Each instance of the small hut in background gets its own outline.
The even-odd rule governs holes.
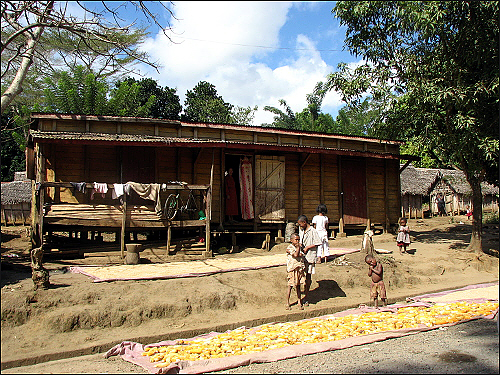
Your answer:
[[[438,194],[441,194],[445,200],[447,214],[454,216],[462,214],[466,212],[467,205],[473,209],[472,198],[472,190],[463,172],[458,170],[440,169],[440,174],[437,182],[430,193],[431,209],[431,214],[437,214],[437,209],[436,198]],[[483,197],[483,212],[499,212],[498,200],[499,188],[484,181],[481,185]]]
[[[465,213],[467,205],[472,208],[472,191],[464,173],[458,170],[426,168],[416,168],[411,164],[402,170],[400,175],[401,183],[401,216],[409,218],[423,218],[427,212],[429,216],[438,215],[436,199],[439,194],[443,196],[446,206],[446,211],[448,215],[459,215]],[[499,212],[498,200],[499,188],[485,182],[481,184],[483,196],[483,212]]]
[[[3,225],[14,224],[21,224],[25,225],[30,224],[31,216],[31,207],[32,191],[31,180],[26,178],[26,172],[15,172],[14,181],[1,183],[1,220]]]
[[[440,174],[438,169],[416,168],[411,164],[404,168],[400,174],[401,186],[401,216],[409,218],[424,218],[425,212],[429,211],[429,204],[430,200],[429,196],[431,191],[439,179]]]

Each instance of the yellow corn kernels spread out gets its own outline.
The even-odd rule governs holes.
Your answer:
[[[149,356],[151,362],[158,362],[154,367],[167,367],[170,363],[182,360],[188,360],[192,361],[238,355],[274,349],[292,345],[340,340],[345,338],[398,329],[413,328],[423,325],[430,327],[469,319],[479,316],[489,315],[498,308],[498,303],[490,302],[479,303],[455,302],[456,303],[436,304],[430,307],[414,306],[399,308],[396,313],[385,311],[364,313],[360,315],[349,315],[342,317],[317,318],[312,320],[270,324],[266,324],[254,329],[240,328],[209,338],[202,338],[191,340],[177,340],[175,345],[146,348],[142,355]]]

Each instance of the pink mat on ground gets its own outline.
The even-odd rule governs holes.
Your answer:
[[[74,266],[70,267],[70,272],[75,273],[80,273],[93,279],[93,282],[107,282],[114,281],[137,280],[170,279],[179,278],[208,276],[219,273],[241,271],[262,269],[286,265],[286,258],[283,254],[283,259],[281,260],[271,262],[268,264],[252,266],[238,267],[233,267],[229,266],[225,268],[215,266],[209,269],[203,271],[187,272],[166,272],[160,275],[153,275],[149,274],[137,276],[127,275],[126,271],[120,272],[120,276],[106,277],[97,275],[95,271],[100,268],[115,268],[121,267],[120,265],[114,266]],[[331,255],[336,257],[361,251],[359,249],[345,248],[330,248]],[[128,266],[138,269],[142,266],[147,267],[151,267],[151,264]],[[197,261],[189,261],[192,262],[204,262],[199,260]],[[161,264],[152,264],[157,266],[161,266]],[[265,255],[258,257],[267,257]],[[273,257],[278,255],[274,254]],[[207,263],[211,260],[209,259]],[[210,258],[214,259],[218,258]]]
[[[172,340],[146,345],[134,342],[125,341],[112,348],[105,354],[105,358],[115,355],[119,355],[125,360],[143,367],[150,373],[184,373],[189,374],[219,371],[255,363],[271,362],[305,355],[341,349],[407,335],[453,325],[481,318],[493,319],[497,313],[498,309],[488,316],[478,317],[457,322],[429,327],[422,325],[416,328],[400,329],[353,337],[341,340],[307,344],[294,345],[266,351],[214,359],[194,361],[180,361],[163,368],[156,368],[149,360],[149,356],[142,356],[145,347],[173,345],[177,342]],[[376,309],[372,307],[362,306],[322,317],[326,318],[335,316],[339,317],[354,314],[360,314],[375,311],[390,311],[395,312],[398,308],[412,306],[432,306],[428,303],[415,302],[410,304],[390,305],[384,308]],[[212,332],[189,339],[208,338],[220,334],[216,332]],[[484,283],[479,285],[470,287],[484,287]],[[448,291],[440,293],[450,293],[455,291]]]
[[[500,284],[497,280],[496,282],[488,283],[477,284],[471,285],[453,290],[444,291],[435,293],[426,294],[409,298],[406,300],[409,302],[413,301],[417,302],[424,301],[432,301],[433,297],[440,297],[445,296],[452,293],[463,291],[476,289],[483,288],[487,288]],[[470,298],[460,299],[463,300],[473,302],[484,302],[488,300],[498,300],[498,295],[497,298]]]

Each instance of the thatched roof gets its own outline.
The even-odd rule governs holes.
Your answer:
[[[401,186],[401,194],[404,195],[406,194],[411,195],[428,195],[434,186],[440,175],[439,169],[417,168],[410,164],[402,171],[400,176]]]
[[[1,182],[1,205],[10,204],[26,203],[31,202],[32,193],[31,186],[31,180],[25,181]]]
[[[441,180],[448,184],[452,190],[459,194],[470,195],[472,191],[464,173],[458,170],[423,168],[416,168],[410,164],[401,174],[401,194],[416,195],[428,195],[435,186],[438,181]],[[495,195],[499,194],[499,187],[483,182],[481,185],[483,195]]]

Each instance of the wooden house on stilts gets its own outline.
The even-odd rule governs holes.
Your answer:
[[[414,160],[419,158],[400,155],[400,142],[361,137],[226,124],[196,123],[159,119],[36,113],[32,117],[27,153],[27,169],[29,177],[33,179],[33,202],[32,221],[35,246],[49,246],[48,234],[55,232],[81,233],[111,231],[116,232],[116,243],[123,250],[129,232],[140,231],[167,232],[167,250],[172,251],[172,241],[179,237],[181,231],[194,230],[202,248],[198,255],[205,257],[211,255],[211,237],[230,231],[233,237],[239,233],[266,233],[280,236],[287,223],[296,221],[300,213],[312,218],[319,203],[326,203],[330,220],[343,233],[343,227],[377,225],[386,230],[397,222],[400,212],[400,159]],[[232,223],[227,225],[225,180],[228,169],[233,168],[239,210]],[[171,194],[180,198],[181,203],[174,218],[165,217],[167,199]],[[117,198],[117,192],[128,186],[128,182],[134,182],[132,191]],[[190,213],[189,204],[196,208]]]

